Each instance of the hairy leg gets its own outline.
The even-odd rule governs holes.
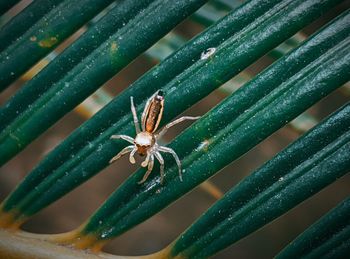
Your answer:
[[[132,144],[134,144],[134,139],[132,137],[125,135],[113,135],[109,138],[112,139],[122,139],[127,141]]]
[[[134,125],[135,125],[136,134],[140,133],[140,128],[137,115],[136,109],[133,101],[133,97],[131,95],[130,99],[131,103],[131,109],[133,116]]]
[[[164,179],[164,160],[162,156],[159,152],[155,152],[154,154],[158,161],[159,161],[160,165],[160,174],[161,178],[160,180],[161,184],[163,183]]]
[[[174,158],[177,164],[178,168],[178,169],[180,180],[181,181],[183,180],[182,177],[181,163],[179,158],[176,153],[173,149],[167,147],[159,146],[158,150],[164,152],[172,154],[172,155]]]
[[[152,154],[150,157],[150,160],[148,164],[148,169],[144,175],[141,181],[138,182],[138,184],[141,184],[145,182],[152,171],[154,163],[154,157]]]
[[[141,164],[142,167],[146,167],[149,163],[150,158],[152,155],[150,151],[149,152],[148,150],[147,155],[145,159]]]
[[[175,120],[174,121],[169,123],[163,127],[157,135],[157,138],[159,138],[163,136],[167,131],[167,130],[173,126],[186,120],[196,120],[200,118],[200,116],[194,117],[188,116],[184,116],[180,118]]]
[[[137,148],[134,148],[131,152],[129,156],[129,159],[130,163],[135,164],[136,161],[135,160],[134,156],[137,151]]]
[[[128,146],[126,147],[122,150],[115,156],[108,162],[111,163],[112,163],[127,153],[131,151],[136,147],[133,146]]]

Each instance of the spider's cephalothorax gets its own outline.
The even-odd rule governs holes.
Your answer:
[[[163,182],[164,176],[164,161],[160,152],[164,152],[172,154],[178,166],[180,179],[182,182],[181,163],[177,155],[173,149],[163,146],[158,145],[157,140],[172,126],[185,120],[194,120],[200,117],[194,117],[184,116],[166,125],[157,133],[156,133],[163,114],[164,106],[164,99],[163,92],[159,90],[147,101],[141,119],[142,132],[140,128],[136,111],[133,101],[133,97],[131,97],[131,109],[137,135],[134,139],[125,135],[114,135],[110,137],[113,139],[123,139],[133,144],[124,148],[123,150],[110,160],[110,164],[122,156],[130,152],[129,159],[131,163],[135,163],[134,154],[137,153],[142,156],[146,156],[145,160],[141,163],[142,167],[149,167],[143,178],[139,183],[144,183],[153,169],[154,161],[154,157],[156,157],[160,164],[161,183]]]

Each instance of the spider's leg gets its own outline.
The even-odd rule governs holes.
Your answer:
[[[113,135],[109,138],[112,139],[122,139],[127,141],[132,144],[134,144],[134,139],[132,137],[125,135]]]
[[[179,158],[174,150],[170,148],[162,146],[159,146],[158,150],[164,152],[172,154],[172,155],[174,158],[176,162],[178,167],[179,177],[180,177],[180,181],[183,181],[182,176],[181,163]]]
[[[164,160],[162,156],[159,152],[155,152],[154,154],[158,161],[159,161],[160,165],[160,174],[161,178],[160,181],[162,185],[164,178]]]
[[[134,148],[131,152],[129,156],[129,159],[130,163],[135,164],[136,160],[135,162],[134,154],[136,153],[137,149],[137,147],[134,147]]]
[[[194,117],[188,116],[184,116],[182,117],[177,119],[172,122],[169,123],[163,127],[157,135],[157,138],[159,138],[163,136],[167,131],[167,130],[173,126],[186,120],[195,120],[200,118],[200,116]]]
[[[153,168],[154,162],[154,157],[152,153],[150,156],[150,159],[148,165],[148,169],[144,175],[141,181],[138,182],[138,184],[141,184],[145,182],[150,174]]]
[[[133,97],[131,95],[130,99],[131,103],[131,110],[133,115],[133,119],[135,127],[136,132],[137,134],[141,132],[138,120],[136,109],[133,101]]]
[[[134,149],[134,146],[128,146],[123,149],[115,156],[109,161],[109,163],[113,163],[114,161],[118,159],[122,156]]]

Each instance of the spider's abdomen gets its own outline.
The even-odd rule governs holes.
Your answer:
[[[146,131],[150,133],[154,133],[157,129],[159,125],[160,121],[162,117],[164,106],[164,98],[161,91],[157,91],[159,92],[153,97],[145,108],[144,114],[144,118],[143,123],[144,123],[143,127]]]

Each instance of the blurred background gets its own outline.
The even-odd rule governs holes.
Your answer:
[[[303,132],[350,100],[350,87],[345,85],[315,105],[295,121],[281,129],[243,156],[211,178],[209,185],[198,187],[161,212],[111,242],[105,247],[104,251],[119,255],[142,255],[155,252],[167,246],[216,201],[219,196],[224,193],[294,140],[298,138]],[[221,0],[227,7],[213,10],[216,6],[212,1],[182,23],[159,43],[154,46],[108,82],[90,98],[52,127],[7,164],[0,169],[0,200],[4,199],[37,163],[51,150],[63,140],[76,128],[89,118],[105,104],[158,62],[195,35],[201,32],[205,27],[225,14],[229,9],[239,5],[240,1],[228,0]],[[342,178],[294,209],[263,228],[213,257],[214,258],[271,258],[306,228],[350,194],[350,174]],[[90,180],[35,216],[23,226],[24,230],[35,233],[59,233],[71,230],[82,224],[125,179],[137,169],[139,165],[131,165],[126,157],[107,168]],[[189,115],[200,115],[207,112],[251,77],[258,73],[289,49],[286,44],[263,57],[229,82],[183,113]],[[28,73],[0,95],[0,106],[29,79],[89,27],[88,23],[62,44]],[[300,42],[344,10],[350,7],[350,1],[344,1],[344,3],[333,9],[292,38],[290,45]],[[2,25],[28,5],[31,1],[23,0],[3,16],[0,25]],[[173,129],[165,136],[164,142],[168,142],[191,123],[184,123]]]

